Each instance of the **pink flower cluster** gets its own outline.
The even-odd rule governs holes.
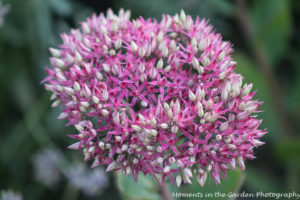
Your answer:
[[[202,187],[210,176],[218,184],[226,175],[226,171],[239,165],[241,169],[245,169],[244,160],[253,158],[253,148],[263,144],[259,139],[267,132],[258,128],[261,123],[254,114],[262,103],[253,99],[255,92],[251,92],[252,84],[242,84],[242,76],[234,72],[236,62],[232,61],[231,54],[232,50],[230,42],[222,41],[221,35],[216,33],[206,20],[193,19],[182,11],[174,16],[163,15],[161,22],[151,19],[142,19],[130,20],[130,12],[121,9],[117,15],[108,9],[107,14],[94,15],[81,24],[81,29],[71,30],[71,34],[62,34],[63,43],[58,49],[50,48],[52,68],[46,70],[49,76],[45,80],[45,88],[52,92],[53,107],[62,105],[63,110],[58,118],[68,118],[68,125],[73,125],[80,133],[69,136],[79,141],[69,148],[82,150],[86,160],[94,160],[92,166],[107,165],[107,171],[121,170],[126,175],[131,174],[136,180],[139,172],[151,175],[161,183],[167,178],[179,187],[182,182],[192,184],[191,178],[195,175]]]

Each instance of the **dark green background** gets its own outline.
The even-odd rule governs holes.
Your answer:
[[[245,82],[253,82],[255,87],[258,91],[256,97],[264,102],[262,108],[264,112],[258,115],[263,119],[262,128],[267,128],[269,132],[262,140],[267,143],[254,151],[257,159],[246,163],[246,170],[243,174],[233,173],[231,179],[216,189],[213,182],[203,189],[196,183],[192,186],[184,188],[185,191],[201,192],[218,190],[223,191],[235,191],[240,188],[240,191],[253,192],[261,191],[270,192],[300,192],[300,58],[300,0],[250,0],[243,4],[244,1],[215,0],[80,0],[7,0],[3,4],[10,4],[11,10],[5,17],[4,23],[0,30],[0,164],[0,190],[12,189],[23,194],[24,199],[102,199],[135,198],[124,192],[124,184],[133,183],[129,180],[117,179],[118,175],[114,176],[110,173],[110,185],[101,196],[93,197],[87,197],[80,191],[71,197],[67,196],[68,188],[68,180],[63,179],[53,188],[48,188],[35,179],[32,163],[32,158],[35,153],[49,147],[55,147],[61,150],[68,161],[82,160],[81,155],[65,148],[73,142],[65,135],[72,133],[73,129],[65,126],[65,121],[56,119],[59,113],[59,109],[50,109],[50,94],[46,92],[40,82],[46,75],[44,67],[49,65],[49,55],[48,48],[57,46],[61,41],[58,34],[79,26],[78,22],[84,20],[94,12],[99,13],[105,11],[110,7],[115,11],[122,7],[131,10],[133,19],[139,16],[160,18],[162,13],[174,14],[183,9],[190,15],[208,18],[211,24],[222,34],[224,39],[232,42],[234,47],[233,57],[238,63],[236,70],[245,77]],[[154,199],[155,195],[148,198],[149,193],[157,190],[156,186],[147,185],[145,189],[142,182],[138,187],[129,188],[130,192],[138,192],[144,189],[149,191],[140,198],[149,199]],[[238,184],[236,180],[243,180],[242,186]]]

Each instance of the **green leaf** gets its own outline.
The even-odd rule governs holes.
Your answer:
[[[132,176],[126,176],[119,172],[116,172],[116,175],[117,185],[123,199],[128,200],[162,200],[162,199],[158,193],[159,189],[159,184],[152,178],[148,175],[144,176],[143,174],[139,174],[138,178],[138,182],[135,182]]]
[[[281,138],[282,134],[282,128],[281,123],[275,111],[275,110],[271,93],[265,78],[262,73],[250,59],[238,51],[234,56],[235,61],[237,61],[237,66],[235,69],[236,72],[242,74],[244,77],[243,83],[253,83],[253,89],[257,91],[255,98],[265,103],[259,108],[262,112],[258,114],[258,118],[262,118],[263,120],[262,124],[259,128],[267,128],[269,133],[264,138],[265,140],[270,139],[273,141],[276,141]]]
[[[243,182],[244,178],[244,176],[241,170],[237,169],[235,170],[229,170],[227,173],[228,178],[223,180],[221,180],[221,184],[217,186],[212,179],[208,179],[206,183],[203,188],[199,185],[196,177],[193,178],[193,184],[191,185],[185,185],[183,188],[183,192],[186,193],[191,193],[201,195],[198,197],[193,197],[189,199],[199,199],[199,197],[204,198],[212,199],[214,198],[218,199],[216,193],[222,194],[226,195],[227,199],[232,199],[227,196],[231,193],[233,193],[238,192]],[[212,197],[206,196],[208,195],[213,195]],[[218,196],[221,197],[223,196]]]
[[[288,46],[288,41],[291,31],[291,19],[289,7],[289,1],[283,0],[255,0],[253,2],[253,6],[250,12],[256,33],[255,42],[263,47],[273,66],[279,61],[280,57],[286,50]]]

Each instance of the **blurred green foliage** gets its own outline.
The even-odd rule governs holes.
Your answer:
[[[245,3],[249,16],[247,25],[253,28],[253,38],[249,39],[245,35],[236,12],[238,8],[236,1],[224,0],[108,0],[103,1],[85,0],[5,0],[3,4],[9,4],[11,9],[4,19],[4,23],[0,28],[0,89],[1,93],[0,108],[1,125],[0,144],[0,190],[12,189],[23,194],[24,199],[151,199],[161,199],[159,192],[159,186],[149,178],[141,176],[137,185],[130,177],[125,177],[119,174],[115,176],[110,175],[110,185],[100,196],[88,197],[79,191],[75,192],[68,184],[68,180],[63,179],[55,187],[51,188],[39,183],[35,178],[32,163],[32,155],[48,147],[54,146],[62,150],[67,160],[81,160],[80,155],[65,148],[72,142],[65,134],[73,133],[73,129],[64,126],[65,121],[55,119],[59,113],[59,109],[50,109],[49,93],[45,92],[40,83],[45,76],[44,67],[49,65],[49,46],[57,46],[61,41],[58,35],[78,26],[78,22],[89,16],[94,12],[103,12],[110,6],[116,11],[121,7],[131,10],[133,18],[140,16],[160,18],[162,13],[174,14],[182,9],[194,17],[198,16],[208,18],[217,31],[222,34],[224,39],[232,42],[235,50],[233,57],[238,63],[236,70],[245,77],[245,82],[253,82],[257,91],[256,98],[263,101],[262,112],[258,115],[263,119],[262,128],[267,128],[269,132],[264,138],[267,144],[255,150],[257,159],[246,163],[246,172],[235,171],[229,172],[229,180],[223,180],[222,184],[218,187],[211,183],[202,188],[195,181],[195,185],[182,187],[182,191],[192,192],[219,191],[238,191],[255,192],[259,191],[272,192],[283,192],[300,191],[300,139],[299,134],[300,122],[300,0],[250,0]],[[278,94],[273,93],[266,73],[253,53],[255,49],[269,66],[267,72],[271,73],[279,90]],[[274,104],[274,98],[281,98],[280,105]],[[284,116],[280,116],[278,112],[278,105],[284,112]],[[173,193],[179,190],[173,186],[169,186]],[[282,117],[288,122],[288,128],[283,124]]]
[[[120,191],[124,199],[133,200],[145,199],[146,200],[162,200],[161,196],[158,194],[159,190],[159,184],[148,175],[146,176],[139,174],[138,178],[138,182],[134,182],[136,181],[130,176],[125,176],[121,173],[120,172],[116,172],[116,180],[118,188]]]
[[[265,49],[266,55],[271,61],[275,68],[276,64],[284,54],[287,49],[289,44],[290,35],[292,30],[292,25],[290,9],[290,2],[285,0],[279,0],[275,1],[271,0],[266,0],[262,1],[254,1],[250,12],[253,24],[256,34],[255,42],[259,44]]]
[[[162,186],[158,184],[156,180],[147,175],[147,176],[140,174],[138,178],[138,182],[135,182],[132,177],[125,176],[121,173],[116,173],[117,184],[120,191],[124,199],[133,200],[141,200],[139,199],[148,200],[162,200],[163,198],[156,194],[158,194]],[[222,181],[222,183],[218,186],[212,181],[207,181],[204,187],[200,190],[197,182],[197,178],[195,176],[192,181],[196,184],[182,186],[180,189],[170,183],[165,184],[173,194],[173,199],[181,199],[176,197],[176,193],[192,193],[196,194],[200,191],[203,195],[206,193],[214,193],[217,191],[221,193],[225,193],[227,194],[231,192],[238,192],[243,182],[244,178],[240,170],[230,170],[228,174],[228,179]],[[198,199],[196,196],[194,199]]]

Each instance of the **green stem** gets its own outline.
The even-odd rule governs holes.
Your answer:
[[[172,195],[169,187],[167,183],[164,183],[161,187],[161,194],[163,199],[166,200],[172,200]]]

